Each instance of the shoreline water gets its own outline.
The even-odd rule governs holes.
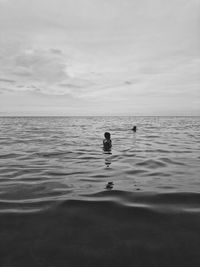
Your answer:
[[[63,202],[47,211],[25,214],[0,214],[0,233],[1,237],[0,242],[0,266],[56,266],[61,267],[68,266],[72,267],[81,266],[167,266],[198,266],[200,262],[199,248],[200,244],[199,236],[200,232],[200,213],[188,211],[175,211],[171,212],[168,208],[164,212],[143,206],[124,206],[115,202],[105,201],[87,201],[69,200]],[[171,199],[167,198],[167,202]]]

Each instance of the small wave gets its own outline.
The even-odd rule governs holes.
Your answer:
[[[163,158],[159,158],[160,160],[164,162],[169,164],[178,165],[185,166],[186,164],[182,162],[173,160],[169,158],[161,157]]]
[[[140,206],[147,207],[160,212],[185,212],[183,211],[196,208],[200,208],[200,193],[190,193],[185,192],[181,193],[167,193],[157,194],[153,192],[133,192],[113,190],[111,191],[103,191],[89,195],[83,195],[94,201],[112,201],[116,202],[121,205],[130,206],[134,207],[139,205]]]
[[[164,172],[149,172],[146,174],[144,175],[147,176],[152,177],[150,176],[155,177],[169,177],[172,175],[170,173]]]
[[[68,151],[63,151],[57,152],[59,151],[56,151],[52,152],[38,152],[33,154],[33,156],[40,157],[48,158],[62,156],[69,153]]]
[[[154,168],[166,167],[167,165],[161,161],[157,160],[150,159],[146,160],[145,160],[141,162],[136,163],[137,166],[141,166],[145,167]]]
[[[9,153],[7,154],[2,154],[0,155],[0,159],[8,159],[17,158],[21,156],[23,154],[15,153]]]
[[[131,170],[126,170],[125,174],[126,173],[127,174],[134,175],[147,173],[147,171],[143,169],[144,170],[138,169],[133,169]]]

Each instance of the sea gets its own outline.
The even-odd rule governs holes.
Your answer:
[[[40,266],[47,267],[91,267],[122,266],[147,267],[200,266],[200,117],[102,116],[74,117],[0,117],[0,266],[7,267]],[[108,151],[103,151],[104,132],[111,132],[112,148]],[[131,130],[134,125],[138,126],[136,133]]]

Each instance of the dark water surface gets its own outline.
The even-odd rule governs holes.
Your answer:
[[[110,266],[200,266],[200,145],[200,117],[194,117],[39,117],[0,118],[0,266]],[[102,148],[103,133],[110,130],[113,146],[112,151],[104,152]],[[135,123],[139,130],[135,134],[130,130]],[[106,186],[109,182],[113,184],[110,188]]]

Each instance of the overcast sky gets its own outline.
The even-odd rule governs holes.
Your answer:
[[[200,0],[92,0],[0,0],[0,115],[200,115]]]

